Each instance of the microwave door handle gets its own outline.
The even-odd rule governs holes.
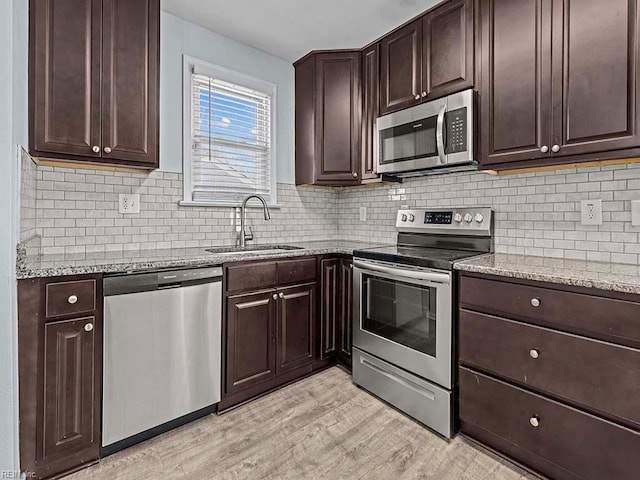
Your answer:
[[[441,164],[446,164],[445,139],[445,115],[447,111],[446,105],[442,105],[439,112],[437,120],[437,128],[436,132],[437,148],[440,161]]]

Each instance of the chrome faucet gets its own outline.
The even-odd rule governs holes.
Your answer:
[[[266,200],[262,196],[258,195],[248,195],[243,201],[241,207],[241,226],[240,231],[238,235],[238,245],[241,247],[245,247],[247,241],[253,240],[253,234],[251,229],[249,226],[249,232],[247,233],[245,232],[246,222],[246,208],[247,204],[250,199],[255,198],[261,201],[263,205],[264,215],[264,220],[270,220],[270,214],[268,206]]]

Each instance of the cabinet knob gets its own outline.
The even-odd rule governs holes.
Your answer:
[[[92,151],[95,153],[99,153],[100,151],[100,147],[96,145],[92,147]]]
[[[281,291],[278,295],[280,299],[284,298],[284,293],[282,292]]]
[[[278,296],[275,292],[272,296],[273,299],[276,300],[277,300]]]
[[[529,421],[531,426],[535,428],[539,427],[540,423],[539,417],[536,415],[532,416]]]
[[[109,147],[105,147],[104,150],[104,151],[106,154],[110,154],[112,151],[113,150]]]
[[[553,145],[552,150],[552,152],[557,153],[560,151],[561,147],[558,145]]]
[[[358,178],[358,173],[354,172],[353,171],[353,175],[352,173],[353,178]]]
[[[79,298],[75,295],[72,295],[68,297],[68,303],[73,305],[73,304],[77,303],[78,299]]]
[[[531,349],[529,353],[531,358],[534,359],[540,358],[539,357],[539,351],[535,349]]]
[[[532,298],[531,300],[531,304],[532,306],[537,308],[538,307],[542,304],[541,303],[540,299],[536,298]]]
[[[84,326],[84,330],[87,332],[91,332],[92,331],[94,327],[92,323],[88,323]]]
[[[415,96],[415,100],[420,100],[421,96],[420,94],[416,95]]]
[[[422,92],[421,97],[424,98],[427,96],[427,92]]]
[[[541,147],[540,151],[544,154],[548,153],[549,149],[549,147],[545,145]]]
[[[353,269],[353,264],[348,265],[350,266],[350,269]]]

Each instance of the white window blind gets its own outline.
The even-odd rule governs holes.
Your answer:
[[[220,78],[209,70],[203,70],[194,65],[191,74],[191,125],[190,200],[199,203],[238,203],[249,194],[261,194],[270,203],[274,202],[272,178],[272,93],[266,88],[262,91],[235,82]]]

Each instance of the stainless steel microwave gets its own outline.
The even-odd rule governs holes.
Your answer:
[[[475,168],[474,119],[474,90],[467,90],[462,92],[422,104],[378,118],[376,131],[377,143],[377,173],[387,173],[402,176],[409,176]]]

